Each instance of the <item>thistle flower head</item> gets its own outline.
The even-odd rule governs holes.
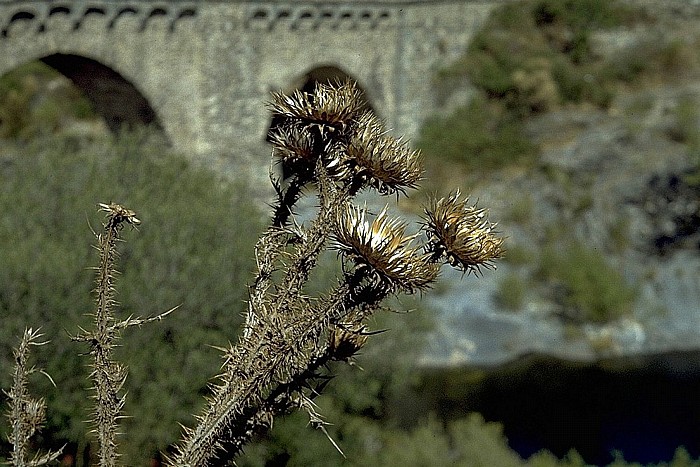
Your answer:
[[[366,105],[360,89],[351,80],[343,83],[324,84],[318,83],[312,93],[307,93],[297,90],[289,95],[282,93],[274,93],[269,107],[273,113],[291,119],[299,119],[319,124],[326,124],[332,126],[341,126],[350,122],[362,112]]]
[[[370,112],[366,112],[357,120],[357,127],[345,149],[340,153],[335,174],[337,178],[350,179],[359,187],[369,186],[384,194],[392,194],[398,191],[402,192],[407,188],[415,188],[422,177],[423,170],[419,151],[412,150],[409,146],[400,140],[386,135],[377,119]]]
[[[368,210],[349,205],[338,216],[335,237],[338,249],[348,258],[352,259],[359,268],[367,270],[369,275],[376,279],[380,286],[387,286],[392,289],[399,288],[410,293],[427,288],[437,277],[438,269],[412,244],[417,235],[404,236],[406,224],[397,219],[389,220],[386,207],[370,222],[367,218]]]
[[[334,360],[343,361],[347,361],[360,351],[367,341],[366,329],[362,326],[357,329],[348,329],[337,327],[331,330],[328,339],[328,348],[332,355]]]
[[[273,147],[273,156],[279,160],[287,171],[291,173],[298,173],[309,169],[313,169],[318,154],[315,148],[314,138],[313,134],[296,125],[286,125],[275,128],[269,135],[269,140]]]
[[[503,252],[503,238],[496,236],[495,225],[487,221],[487,211],[468,204],[469,199],[460,200],[460,191],[456,192],[447,197],[437,200],[433,199],[429,208],[425,210],[426,218],[425,227],[429,234],[430,240],[427,249],[433,254],[433,258],[438,258],[444,256],[451,265],[465,272],[479,272],[481,266],[488,268],[492,266],[492,261],[500,257]]]
[[[115,203],[106,204],[102,203],[98,203],[100,211],[107,212],[106,216],[109,218],[109,222],[116,226],[123,222],[127,222],[133,226],[139,225],[141,222],[136,216],[135,212]]]

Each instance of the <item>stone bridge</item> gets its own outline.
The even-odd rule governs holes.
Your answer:
[[[315,1],[311,0],[254,1],[118,0],[39,1],[0,0],[0,75],[30,61],[41,60],[60,71],[80,87],[113,130],[125,124],[148,123],[161,127],[175,148],[221,168],[261,159],[267,164],[262,143],[270,123],[265,104],[272,90],[302,88],[314,81],[349,76],[361,85],[372,107],[396,133],[414,137],[422,120],[435,108],[430,82],[435,67],[456,57],[498,1],[434,0]]]

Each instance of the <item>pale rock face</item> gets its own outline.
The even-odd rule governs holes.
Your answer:
[[[500,222],[498,227],[507,238],[506,249],[524,249],[535,253],[543,248],[543,229],[556,225],[560,232],[605,255],[610,265],[621,272],[624,279],[635,287],[634,304],[630,313],[603,324],[576,322],[564,319],[555,293],[532,278],[532,265],[514,266],[506,260],[499,261],[497,271],[489,272],[475,282],[460,283],[458,275],[445,274],[442,279],[451,285],[446,293],[428,297],[429,303],[441,311],[439,322],[423,360],[426,365],[472,364],[489,366],[501,364],[534,352],[577,361],[594,361],[602,357],[630,357],[647,354],[697,350],[700,343],[700,214],[698,207],[700,189],[688,184],[684,178],[694,163],[685,146],[665,137],[668,118],[655,118],[653,105],[641,128],[631,131],[623,116],[611,116],[598,111],[584,112],[560,111],[534,118],[527,129],[535,140],[545,141],[575,128],[568,140],[548,146],[541,156],[541,163],[548,167],[546,175],[540,170],[513,176],[495,183],[484,183],[474,192]],[[513,272],[529,284],[521,308],[516,311],[504,311],[495,299],[501,279]],[[688,85],[663,87],[653,91],[640,91],[659,105],[677,104],[691,92],[700,97],[698,87],[692,83]],[[529,197],[532,211],[527,220],[507,220],[518,195]],[[620,97],[620,106],[639,96]]]

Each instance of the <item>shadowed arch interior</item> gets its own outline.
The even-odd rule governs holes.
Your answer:
[[[96,112],[104,118],[109,129],[114,132],[125,128],[129,129],[139,126],[153,126],[162,131],[162,127],[153,108],[148,101],[134,85],[119,73],[97,61],[82,56],[66,54],[53,54],[40,60],[67,77],[83,92],[93,105]]]

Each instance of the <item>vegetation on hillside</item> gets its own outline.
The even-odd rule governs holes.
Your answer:
[[[649,42],[608,55],[602,55],[594,47],[594,35],[599,32],[653,22],[653,16],[640,7],[617,1],[595,0],[527,0],[505,4],[495,10],[458,60],[438,71],[435,80],[437,98],[446,104],[456,92],[471,88],[475,94],[466,106],[455,109],[448,115],[435,116],[426,123],[418,143],[430,160],[456,162],[467,167],[470,172],[482,173],[510,165],[529,165],[535,160],[538,152],[523,132],[524,118],[568,106],[607,108],[620,88],[666,79],[676,79],[700,69],[700,58],[695,41],[667,40],[657,37],[649,38]]]
[[[151,315],[180,304],[182,311],[146,331],[128,333],[118,354],[130,366],[128,412],[150,414],[132,426],[132,418],[125,421],[128,443],[135,453],[153,453],[172,442],[178,431],[177,422],[187,422],[209,377],[216,372],[220,358],[205,345],[224,345],[241,321],[246,279],[252,266],[252,249],[256,234],[261,228],[262,213],[245,197],[245,189],[226,182],[156,144],[143,141],[144,134],[123,135],[118,141],[105,140],[83,144],[70,137],[37,138],[27,145],[4,145],[0,173],[0,209],[4,216],[0,228],[0,313],[4,318],[0,339],[3,367],[9,367],[12,347],[25,326],[41,327],[45,338],[51,340],[52,352],[41,355],[41,366],[54,377],[60,392],[38,380],[40,392],[47,396],[50,438],[81,441],[87,409],[83,389],[86,375],[78,346],[68,341],[66,331],[74,332],[90,310],[94,260],[92,231],[101,221],[95,214],[96,202],[120,200],[137,210],[144,223],[138,230],[139,241],[125,244],[121,255],[118,301],[124,314]],[[1,372],[2,387],[8,387],[8,373]]]
[[[46,396],[48,423],[36,443],[56,449],[68,441],[67,454],[83,453],[90,443],[84,436],[89,409],[84,390],[88,372],[75,344],[70,344],[65,330],[75,330],[92,308],[94,253],[88,248],[102,219],[94,210],[97,202],[117,201],[137,211],[142,222],[138,232],[125,232],[128,242],[121,245],[118,299],[123,314],[147,316],[180,305],[165,321],[126,333],[116,356],[129,366],[128,395],[125,410],[123,452],[129,465],[141,465],[176,441],[179,422],[191,425],[202,395],[211,394],[205,383],[220,367],[218,353],[206,345],[224,346],[238,331],[253,260],[253,245],[265,216],[246,197],[246,187],[226,181],[162,147],[146,131],[110,138],[93,131],[78,135],[70,131],[71,122],[95,122],[90,105],[73,87],[60,85],[48,100],[39,85],[57,76],[38,63],[1,78],[0,84],[0,178],[0,255],[3,259],[0,269],[0,367],[10,368],[13,347],[26,326],[38,326],[51,345],[35,348],[33,355],[55,380],[57,388],[42,376],[30,380],[31,392]],[[588,0],[580,2],[551,0],[510,4],[501,7],[459,62],[441,71],[435,80],[439,93],[447,97],[467,81],[477,89],[469,105],[426,123],[420,144],[429,159],[463,165],[476,172],[487,172],[514,164],[529,167],[536,161],[537,149],[522,132],[524,118],[567,105],[607,107],[619,86],[633,86],[667,69],[685,70],[697,60],[684,42],[662,43],[607,61],[591,53],[591,31],[647,20],[643,14],[613,2]],[[446,424],[424,415],[415,387],[417,376],[413,366],[432,318],[425,310],[407,314],[378,314],[370,328],[391,330],[387,338],[370,339],[352,367],[341,367],[316,404],[330,423],[325,429],[347,455],[346,461],[322,432],[308,429],[308,415],[299,412],[278,420],[268,434],[258,436],[238,461],[242,465],[561,465],[586,465],[574,451],[562,460],[545,451],[523,460],[508,445],[501,426],[475,414]],[[506,309],[519,310],[534,280],[556,282],[567,319],[600,323],[616,319],[630,309],[631,289],[601,254],[579,245],[548,250],[541,255],[511,247],[509,261],[535,266],[532,278],[513,274],[503,278],[499,300]],[[697,108],[689,105],[678,109],[679,137],[697,150]],[[324,290],[339,270],[330,266],[314,274],[306,292]],[[680,448],[671,465],[698,465]],[[0,372],[0,387],[10,387],[10,373]],[[414,308],[420,305],[408,300],[398,308]],[[532,209],[524,209],[519,215],[524,222]],[[3,444],[0,457],[9,453],[9,445]],[[621,458],[611,465],[625,465]]]

